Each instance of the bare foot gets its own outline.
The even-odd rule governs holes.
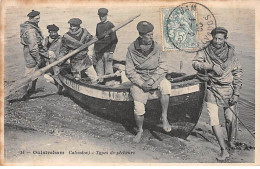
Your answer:
[[[217,160],[222,161],[226,160],[227,157],[228,159],[229,155],[229,154],[227,150],[225,149],[223,150],[221,150],[221,154],[216,158]]]
[[[132,140],[136,143],[139,143],[141,141],[142,133],[143,135],[143,130],[139,130],[136,135],[134,139]]]
[[[167,118],[163,118],[161,119],[163,124],[163,128],[165,132],[170,132],[171,130],[171,126],[168,121]]]

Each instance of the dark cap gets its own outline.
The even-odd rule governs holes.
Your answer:
[[[216,35],[218,33],[224,34],[226,36],[228,32],[227,29],[226,29],[223,27],[217,27],[211,31],[212,36]]]
[[[104,16],[108,14],[108,9],[104,8],[100,8],[99,10],[98,8],[98,15],[100,16]]]
[[[139,33],[145,34],[153,31],[154,27],[150,22],[146,21],[142,21],[137,24],[137,29]]]
[[[58,31],[59,29],[59,27],[58,27],[54,24],[50,25],[48,25],[47,28],[49,31]]]
[[[38,11],[33,10],[26,16],[31,17],[32,17],[32,18],[40,14],[40,12]]]
[[[69,20],[68,23],[74,25],[79,25],[83,22],[78,18],[73,18]]]

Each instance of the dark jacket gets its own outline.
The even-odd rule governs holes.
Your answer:
[[[118,41],[117,37],[116,32],[113,32],[106,37],[98,41],[94,44],[94,48],[95,52],[102,55],[103,54],[106,52],[114,52],[116,47],[116,45]],[[114,27],[113,23],[112,23],[109,21],[108,21],[104,23],[102,22],[98,23],[96,29],[96,35],[98,38],[100,37],[106,32],[110,30]],[[101,58],[95,58],[98,60]]]

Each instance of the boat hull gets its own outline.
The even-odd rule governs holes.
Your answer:
[[[90,112],[102,117],[108,119],[121,123],[126,126],[131,127],[135,125],[133,112],[134,104],[130,92],[131,85],[128,85],[115,88],[109,87],[102,85],[93,85],[85,83],[81,81],[75,81],[72,76],[65,71],[62,71],[59,77],[68,94],[76,103],[89,110]],[[172,82],[172,90],[169,102],[168,113],[168,119],[172,127],[172,131],[168,134],[185,139],[189,136],[199,119],[202,110],[205,93],[206,84],[200,81],[194,76],[187,77],[187,81]],[[159,92],[155,90],[149,95],[149,99],[146,105],[146,109],[144,127],[157,131],[164,132],[162,129],[160,120],[161,114],[161,108]]]

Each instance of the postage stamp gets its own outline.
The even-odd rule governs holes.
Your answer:
[[[0,165],[6,165],[81,166],[148,165],[202,165],[224,165],[259,165],[259,128],[258,123],[260,119],[259,102],[256,86],[260,71],[259,66],[260,61],[259,50],[260,1],[223,1],[219,0],[209,1],[196,0],[196,2],[147,0],[117,1],[49,0],[2,0],[0,6],[0,64]],[[197,74],[203,72],[210,73],[209,79],[214,79],[211,88],[215,83],[219,92],[214,94],[220,95],[223,89],[226,102],[226,86],[235,86],[232,90],[228,87],[228,92],[233,94],[228,101],[229,108],[206,103],[207,87],[205,81],[199,80]],[[158,81],[163,88],[153,90]],[[224,133],[220,136],[215,134],[215,129]],[[219,114],[219,118],[209,117],[209,113],[215,115]],[[133,85],[137,88],[135,92],[136,98],[132,93]],[[210,55],[199,50],[205,48]],[[210,118],[217,122],[212,125]],[[212,45],[206,46],[210,40]]]
[[[206,46],[211,37],[210,33],[212,29],[216,28],[216,20],[212,12],[205,6],[199,3],[191,2],[187,2],[189,3],[184,3],[174,8],[161,8],[162,20],[163,46],[163,50],[167,51],[168,50],[183,50],[188,52],[192,52],[197,51],[201,49]]]

